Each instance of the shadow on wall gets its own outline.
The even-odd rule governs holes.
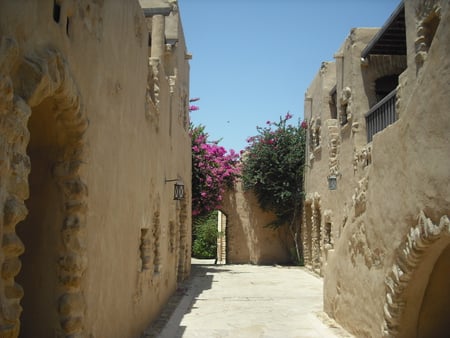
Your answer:
[[[276,218],[272,213],[264,212],[259,206],[256,198],[252,192],[244,192],[241,183],[238,182],[234,191],[228,191],[224,198],[222,210],[227,214],[227,263],[236,264],[285,264],[290,262],[290,257],[286,243],[286,235],[284,229],[275,230],[265,226]]]

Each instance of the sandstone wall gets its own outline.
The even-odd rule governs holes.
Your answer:
[[[151,30],[138,1],[76,2],[20,1],[0,3],[0,28],[1,46],[0,59],[2,123],[3,132],[2,145],[1,202],[3,213],[2,236],[13,240],[15,249],[3,248],[1,259],[4,270],[24,250],[21,270],[10,268],[10,272],[2,274],[0,300],[2,304],[1,324],[2,336],[16,337],[20,318],[21,331],[24,336],[57,336],[127,337],[138,336],[157,314],[180,280],[190,273],[190,202],[191,162],[188,126],[189,69],[181,24],[176,8],[166,3],[168,11]],[[158,49],[149,48],[149,34],[154,33],[153,46],[158,34],[167,34],[168,27],[175,31],[177,39],[172,46],[163,45]],[[173,183],[164,179],[180,179],[186,187],[186,199],[173,201]],[[23,293],[23,314],[17,305]],[[16,237],[13,226],[22,219],[26,219],[18,224]],[[17,128],[7,121],[16,121]],[[23,288],[14,283],[15,278]]]
[[[226,215],[226,262],[229,264],[281,264],[290,262],[290,257],[288,246],[290,243],[288,235],[283,229],[274,230],[265,226],[274,219],[274,215],[270,213],[265,212],[260,209],[256,197],[250,192],[244,192],[242,188],[241,182],[238,182],[234,191],[229,191],[224,198],[222,210]]]
[[[450,144],[448,133],[450,122],[448,111],[450,82],[450,65],[448,60],[450,23],[449,4],[444,1],[427,2],[417,0],[405,2],[407,53],[406,60],[390,57],[369,59],[369,64],[360,66],[363,92],[354,93],[353,88],[361,86],[355,78],[359,76],[356,66],[348,82],[352,87],[352,104],[360,102],[360,108],[352,111],[364,112],[365,101],[373,105],[371,85],[374,79],[391,71],[396,72],[404,66],[405,70],[400,74],[396,102],[398,121],[375,135],[372,142],[366,146],[366,155],[356,149],[353,155],[348,144],[346,154],[344,143],[358,145],[357,137],[351,134],[349,139],[342,141],[339,163],[346,163],[347,168],[341,165],[342,182],[338,176],[338,189],[327,194],[336,194],[335,203],[320,195],[320,217],[338,220],[338,236],[334,238],[334,251],[329,252],[324,270],[324,310],[356,336],[382,337],[445,336],[448,321],[443,314],[450,298],[443,285],[449,282],[444,272],[448,263],[449,232],[450,176],[448,172]],[[309,182],[307,186],[310,192],[316,191]],[[354,177],[344,184],[344,176]],[[309,174],[314,177],[314,167]],[[350,164],[357,164],[354,171]],[[337,69],[338,84],[340,75]]]
[[[360,58],[361,51],[375,34],[377,29],[353,29],[339,51],[335,54],[336,62],[324,62],[316,77],[309,87],[305,96],[305,117],[308,122],[307,166],[305,172],[305,205],[303,217],[303,229],[305,264],[320,274],[326,261],[325,256],[333,249],[334,243],[338,238],[347,219],[352,202],[352,196],[360,181],[366,174],[367,166],[361,156],[366,149],[367,142],[365,131],[364,114],[369,110],[369,103],[364,91],[363,78],[360,69],[361,65]],[[337,181],[337,190],[329,190],[328,181],[329,176],[335,176]],[[344,113],[347,123],[343,123]],[[361,160],[353,160],[359,156]],[[329,95],[332,91],[334,96]]]

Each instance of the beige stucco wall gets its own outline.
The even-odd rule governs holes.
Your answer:
[[[305,94],[305,117],[308,122],[307,164],[305,170],[305,200],[304,227],[315,223],[323,224],[311,230],[319,233],[320,241],[313,245],[311,251],[317,249],[312,258],[308,245],[305,245],[305,264],[321,274],[323,265],[325,261],[323,257],[332,247],[326,245],[338,238],[348,216],[348,211],[351,207],[353,194],[358,185],[359,180],[366,174],[367,168],[353,161],[355,154],[361,153],[367,144],[364,117],[369,108],[368,99],[364,92],[363,77],[360,70],[361,66],[360,55],[362,50],[378,30],[363,27],[352,30],[339,51],[335,54],[336,62],[324,62],[321,68]],[[336,118],[331,118],[330,93],[336,85]],[[343,101],[347,105],[348,123],[341,126],[340,117]],[[333,174],[337,176],[337,190],[329,190],[327,177]],[[331,224],[331,240],[327,240],[324,231],[325,222]],[[311,223],[311,216],[307,213],[318,209],[317,219]],[[302,233],[311,240],[311,236],[305,228]],[[351,94],[348,98],[344,90]]]
[[[405,1],[408,55],[406,60],[407,68],[401,75],[397,95],[398,121],[375,135],[371,145],[371,158],[361,157],[364,161],[359,163],[351,149],[359,142],[352,134],[345,140],[345,130],[340,129],[341,143],[339,159],[341,177],[337,179],[338,190],[320,193],[320,210],[322,218],[332,219],[334,230],[334,250],[328,253],[328,261],[323,261],[324,283],[324,310],[356,336],[366,337],[397,336],[402,337],[446,335],[445,321],[439,314],[444,312],[449,298],[447,291],[438,286],[449,282],[442,272],[448,261],[449,234],[450,192],[449,158],[450,144],[448,133],[450,126],[449,112],[450,68],[448,57],[449,49],[450,15],[448,2],[438,0],[432,4],[417,0]],[[418,27],[435,15],[440,16],[440,23],[425,58],[417,54],[415,46],[422,31]],[[354,67],[353,79],[344,72],[344,77],[349,79],[348,85],[352,90],[352,104],[361,103],[361,108],[353,110],[364,114],[364,103],[370,101],[370,81],[362,86],[357,80],[358,72]],[[324,173],[313,169],[308,174],[307,192],[312,194],[319,189],[319,182],[327,182]],[[369,64],[361,66],[360,73],[365,80],[382,75],[380,68],[374,69],[369,58]],[[400,60],[387,60],[391,69],[398,67]],[[441,304],[430,305],[431,299],[441,299]],[[367,88],[362,92],[353,91],[359,87]],[[355,173],[351,163],[356,163]],[[425,59],[422,66],[420,59]]]
[[[18,1],[0,3],[0,36],[2,40],[0,59],[0,71],[3,91],[12,91],[15,97],[11,103],[5,93],[0,100],[4,122],[10,109],[32,110],[28,127],[32,136],[28,154],[31,158],[30,197],[18,191],[12,184],[2,184],[2,206],[13,197],[19,202],[22,197],[31,214],[16,228],[25,245],[21,272],[16,278],[23,287],[22,335],[51,336],[58,334],[81,334],[94,337],[137,337],[158,313],[176,287],[178,281],[187,277],[190,269],[190,204],[191,160],[188,124],[189,71],[183,34],[177,8],[164,2],[169,11],[158,22],[166,23],[166,28],[151,23],[151,18],[146,19],[138,1],[62,2],[58,23],[53,19],[54,1]],[[4,335],[17,333],[17,322],[9,308],[18,309],[10,290],[14,277],[4,275],[1,283],[2,325]],[[168,34],[168,26],[176,45],[148,48],[149,31]],[[184,183],[186,194],[184,201],[173,201],[173,183],[164,179],[178,179]],[[72,119],[78,121],[75,127],[65,127],[65,116],[54,118],[67,107],[73,107]],[[6,161],[15,148],[15,144],[3,138],[3,157]],[[15,175],[13,169],[1,172],[6,183]],[[62,169],[69,171],[61,185],[56,177]],[[10,236],[11,226],[4,221],[2,234]],[[21,149],[26,150],[27,136],[21,140]],[[5,250],[2,256],[2,264],[9,262]],[[27,168],[20,173],[26,179]],[[35,72],[27,70],[34,64]]]
[[[256,198],[251,191],[244,191],[241,182],[237,182],[234,190],[229,190],[225,195],[221,209],[226,215],[226,263],[231,264],[281,264],[290,262],[289,248],[291,243],[287,234],[283,227],[276,230],[265,226],[275,219],[273,214],[262,211],[259,206]]]

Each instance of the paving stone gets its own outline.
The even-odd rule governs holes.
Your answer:
[[[193,260],[191,278],[181,286],[170,300],[160,317],[144,334],[143,338],[157,337],[161,338],[192,337],[241,337],[282,338],[297,337],[306,338],[310,337],[331,338],[353,337],[325,315],[322,310],[322,279],[303,268],[295,267],[240,265],[214,265],[212,261]]]

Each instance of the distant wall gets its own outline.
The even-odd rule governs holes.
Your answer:
[[[222,211],[226,214],[227,223],[226,230],[227,263],[232,264],[279,264],[288,263],[290,259],[289,251],[287,245],[289,239],[284,229],[274,230],[265,226],[274,219],[274,215],[261,210],[253,193],[243,191],[241,182],[237,182],[234,190],[228,191],[223,201]]]

